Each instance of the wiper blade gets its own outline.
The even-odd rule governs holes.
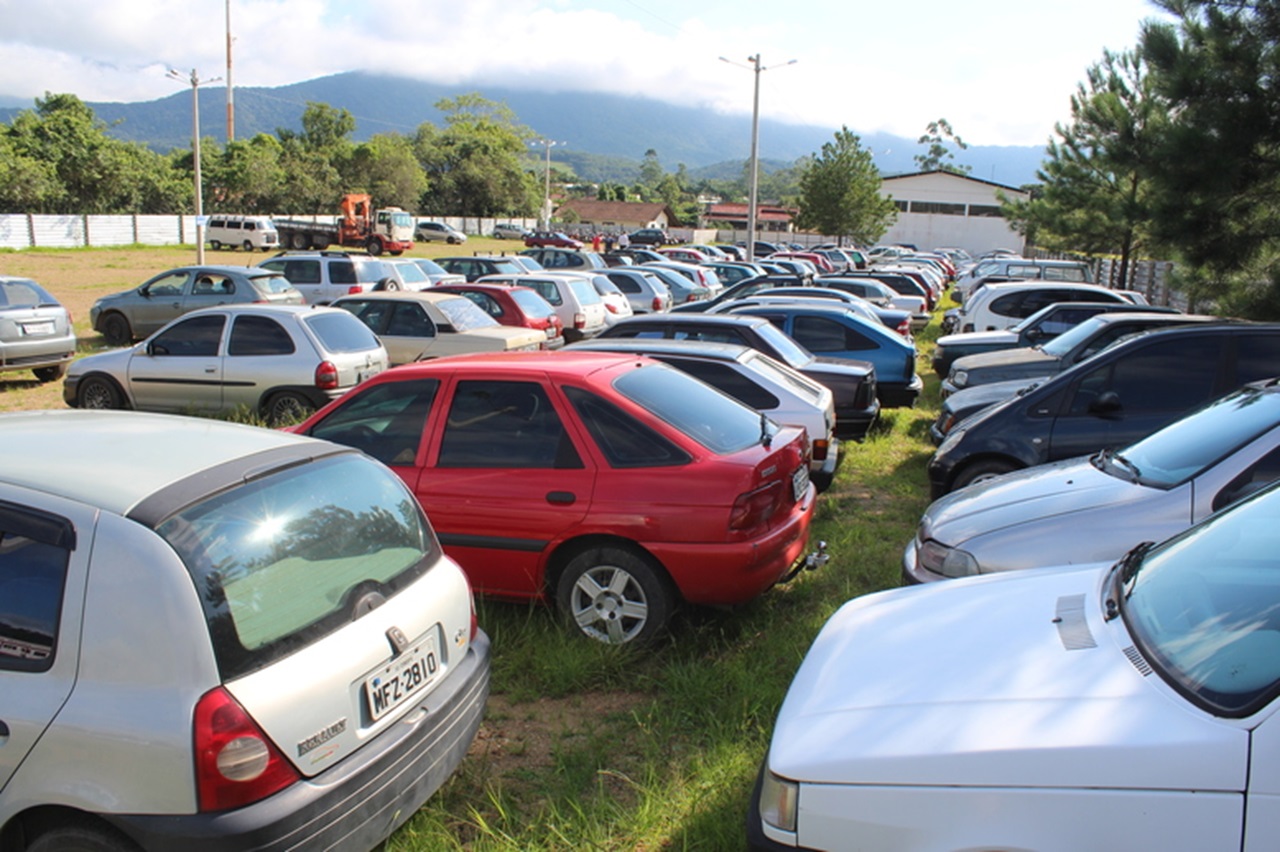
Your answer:
[[[1131,475],[1131,481],[1136,483],[1140,480],[1141,474],[1138,467],[1125,457],[1113,451],[1110,456],[1111,461],[1129,471]]]
[[[1128,598],[1131,582],[1139,572],[1146,554],[1154,547],[1155,542],[1145,541],[1138,544],[1124,555],[1112,568],[1105,605],[1105,620],[1109,621],[1120,615],[1120,602]]]

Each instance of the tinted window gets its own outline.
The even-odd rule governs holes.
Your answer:
[[[714,452],[726,454],[740,451],[761,442],[763,434],[761,415],[729,397],[675,369],[651,365],[627,372],[614,381],[614,387],[621,394]]]
[[[414,463],[424,428],[439,386],[438,379],[415,379],[403,381],[381,383],[344,399],[344,403],[312,428],[308,434],[315,437],[354,447],[388,465],[409,465]]]
[[[332,284],[353,284],[357,283],[356,271],[354,266],[350,261],[344,260],[332,260],[329,264],[329,277]]]
[[[436,326],[427,315],[422,306],[411,303],[391,303],[391,316],[384,333],[389,336],[423,338],[436,336]]]
[[[779,404],[778,398],[761,384],[730,366],[720,363],[660,355],[650,356],[663,361],[728,394],[749,407],[759,410],[771,410],[777,408]]]
[[[318,314],[307,314],[303,320],[320,341],[325,350],[335,353],[356,352],[378,349],[381,345],[372,332],[364,325],[346,312],[326,312]]]
[[[47,671],[53,663],[70,549],[74,548],[74,534],[69,523],[59,518],[22,507],[0,503],[0,669],[32,672]]]
[[[320,264],[319,260],[290,260],[286,261],[272,261],[262,264],[264,268],[283,272],[284,276],[291,284],[298,285],[320,284],[322,281]]]
[[[238,356],[288,355],[295,351],[293,340],[287,331],[276,321],[268,317],[254,316],[240,316],[235,318],[232,328],[228,350],[229,355]]]
[[[389,599],[423,574],[436,559],[436,545],[416,500],[394,473],[361,455],[345,454],[257,479],[183,510],[156,529],[179,554],[195,581],[210,629],[220,673],[225,680],[256,670],[350,623],[362,591],[376,591]]]
[[[641,292],[641,288],[638,282],[629,275],[613,273],[608,275],[608,277],[622,293],[637,294]]]
[[[607,400],[580,388],[566,387],[564,391],[608,463],[615,468],[632,468],[674,466],[690,463],[691,459],[684,451],[647,425],[642,423]]]
[[[0,308],[7,307],[28,307],[58,305],[57,300],[35,282],[30,280],[11,280],[9,281],[0,281]]]
[[[1280,376],[1280,332],[1273,331],[1266,334],[1242,334],[1236,337],[1237,343],[1237,371],[1236,382],[1240,384]]]
[[[148,348],[155,355],[178,357],[212,357],[218,355],[226,317],[220,314],[193,317],[180,321],[155,337]]]
[[[542,385],[534,382],[469,380],[459,382],[455,390],[442,438],[438,463],[440,467],[508,468],[579,468],[583,465]]]
[[[793,337],[812,353],[847,351],[874,350],[878,348],[877,344],[853,328],[838,321],[822,317],[798,316],[793,323]]]
[[[1138,412],[1183,411],[1209,400],[1212,394],[1218,369],[1222,340],[1205,337],[1199,338],[1166,340],[1123,355],[1112,362],[1085,375],[1081,381],[1071,408],[1071,414],[1085,414],[1093,400],[1106,391],[1114,391],[1118,396],[1122,409]]]

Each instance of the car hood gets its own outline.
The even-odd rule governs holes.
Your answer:
[[[988,331],[946,335],[939,337],[935,345],[943,347],[953,346],[981,348],[988,348],[997,346],[1006,347],[1017,345],[1018,336],[1009,330],[994,330]]]
[[[1190,502],[1182,487],[1171,493],[1098,471],[1086,457],[1031,467],[971,486],[941,497],[927,508],[920,525],[920,537],[963,549],[967,542],[993,536],[1005,540],[1001,550],[1025,547],[1028,556],[1040,555],[1080,530],[1090,530],[1089,540],[1080,543],[1084,553],[1099,555],[1071,560],[1118,558],[1133,545],[1144,539],[1162,538],[1190,524]],[[1153,534],[1143,521],[1177,505],[1182,506],[1181,517],[1171,518],[1176,527]],[[1052,541],[1040,540],[1046,523],[1056,530]]]
[[[1056,373],[1061,369],[1060,359],[1039,349],[1027,348],[1016,348],[971,354],[957,359],[952,366],[952,376],[964,371],[968,373],[968,384],[985,383]]]
[[[1245,786],[1249,733],[1192,708],[1144,666],[1146,676],[1125,653],[1136,655],[1121,618],[1104,624],[1099,604],[1105,564],[934,583],[870,595],[848,602],[828,621],[798,671],[779,714],[767,764],[775,774],[804,782],[854,784],[1241,791]]]
[[[1048,377],[1044,376],[1036,376],[997,382],[993,382],[962,389],[950,395],[944,402],[944,408],[963,417],[994,404],[1015,398],[1024,389],[1034,388]]]

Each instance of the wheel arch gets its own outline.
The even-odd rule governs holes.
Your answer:
[[[13,815],[0,830],[0,852],[22,852],[38,836],[53,829],[72,824],[91,826],[135,844],[137,841],[104,816],[64,805],[37,805]]]
[[[584,552],[601,547],[619,547],[633,552],[650,563],[670,587],[677,601],[684,603],[683,595],[664,564],[650,551],[632,539],[608,533],[587,533],[565,540],[554,547],[544,563],[541,592],[545,599],[554,606],[556,602],[556,591],[560,578],[571,561]]]
[[[1004,465],[1010,472],[1027,468],[1029,466],[1027,462],[1013,455],[999,452],[986,452],[966,459],[952,471],[948,481],[948,493],[958,488],[957,482],[969,471],[980,465],[995,464]]]
[[[77,380],[77,404],[79,396],[79,388],[86,381],[92,379],[101,379],[112,385],[120,395],[124,409],[135,410],[135,403],[127,388],[114,376],[107,372],[99,370],[95,370],[80,376]]]

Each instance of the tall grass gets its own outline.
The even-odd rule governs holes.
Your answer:
[[[927,390],[915,409],[887,411],[864,443],[848,445],[837,481],[820,499],[810,540],[828,541],[831,563],[736,609],[688,612],[674,623],[669,639],[651,649],[610,648],[573,635],[546,609],[479,601],[481,623],[493,638],[493,699],[484,731],[460,772],[388,844],[388,850],[739,850],[745,847],[744,818],[752,783],[768,745],[772,723],[795,670],[824,621],[847,599],[899,584],[901,553],[927,503],[928,424],[937,411],[937,381],[927,367],[937,319],[916,339]],[[539,714],[550,704],[551,718]]]

